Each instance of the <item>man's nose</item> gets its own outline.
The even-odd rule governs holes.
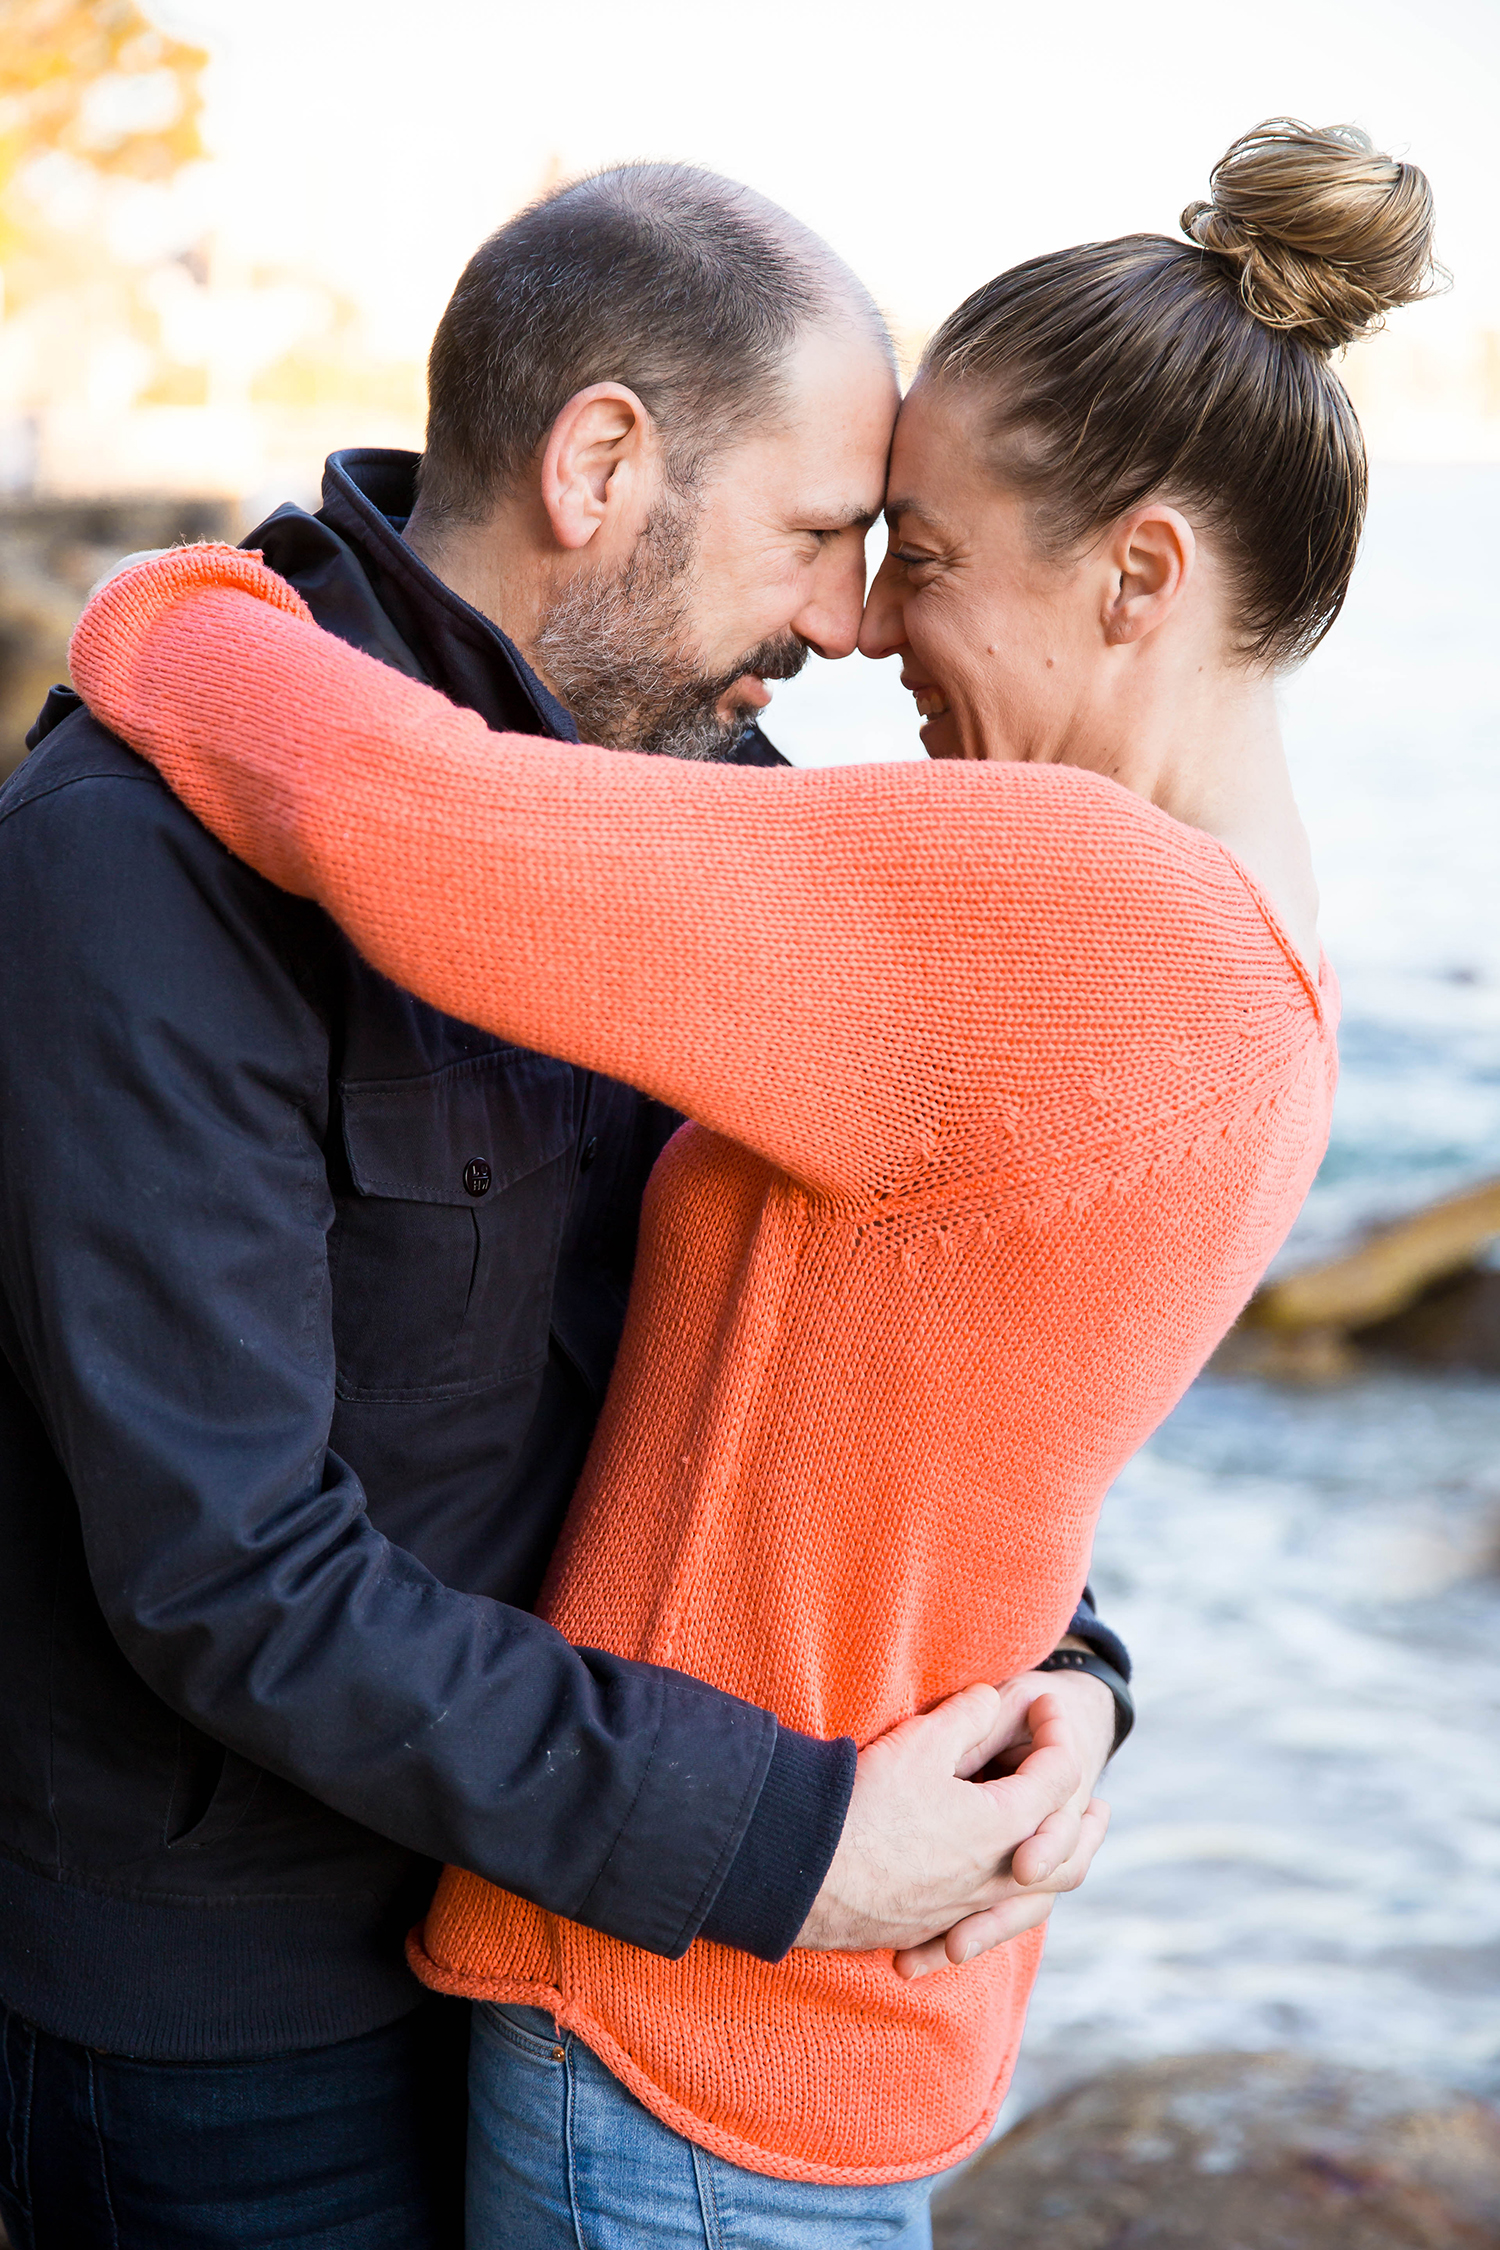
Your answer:
[[[863,539],[849,541],[846,552],[829,552],[822,558],[806,603],[791,623],[791,630],[824,658],[842,658],[852,654],[857,646],[866,585]]]
[[[897,653],[904,644],[903,608],[896,577],[896,569],[888,556],[881,564],[870,587],[858,633],[857,646],[865,657],[879,659]]]

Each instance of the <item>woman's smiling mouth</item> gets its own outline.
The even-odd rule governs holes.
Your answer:
[[[902,683],[913,696],[919,715],[924,719],[936,718],[946,713],[949,708],[948,700],[942,690],[930,683],[913,680],[903,672]]]

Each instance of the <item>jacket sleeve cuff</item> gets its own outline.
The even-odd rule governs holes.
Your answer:
[[[1097,1655],[1116,1670],[1127,1684],[1132,1676],[1131,1658],[1123,1642],[1116,1633],[1099,1619],[1095,1611],[1091,1587],[1086,1586],[1080,1603],[1067,1630],[1070,1635],[1083,1641]]]
[[[791,1949],[824,1882],[841,1834],[854,1781],[856,1750],[850,1738],[828,1742],[781,1728],[751,1819],[698,1934],[775,1963]]]
[[[681,1958],[697,1934],[751,1823],[780,1732],[773,1714],[666,1668],[630,1666],[637,1677],[654,1672],[657,1703],[654,1737],[626,1816],[584,1898],[570,1903],[546,1902],[586,1926],[671,1959]],[[580,1652],[609,1666],[599,1651]]]

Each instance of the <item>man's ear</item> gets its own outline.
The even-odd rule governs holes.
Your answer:
[[[1105,546],[1110,572],[1102,622],[1107,643],[1118,646],[1141,640],[1165,622],[1182,601],[1196,564],[1196,539],[1190,523],[1177,509],[1152,502],[1133,511],[1116,524]]]
[[[612,382],[589,386],[570,398],[553,423],[541,460],[540,497],[556,540],[564,549],[577,550],[588,544],[608,519],[638,511],[644,523],[651,464],[656,445],[654,421],[638,396],[626,387]]]

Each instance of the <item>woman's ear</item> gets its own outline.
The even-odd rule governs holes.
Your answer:
[[[1195,567],[1197,549],[1193,528],[1177,509],[1153,502],[1132,512],[1118,521],[1107,542],[1107,555],[1111,568],[1103,618],[1105,638],[1110,645],[1123,645],[1142,640],[1167,620],[1181,602]]]
[[[644,523],[650,457],[655,447],[655,426],[645,405],[631,389],[613,382],[589,386],[569,399],[553,423],[541,460],[540,496],[555,539],[564,549],[577,550],[587,545],[607,521],[639,509]]]

